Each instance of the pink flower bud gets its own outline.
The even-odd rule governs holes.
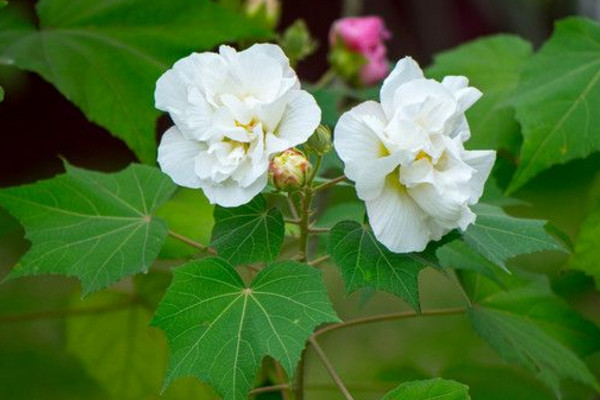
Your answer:
[[[365,61],[358,72],[358,77],[344,77],[351,80],[358,79],[363,85],[370,85],[382,80],[386,77],[389,71],[389,67],[387,59],[387,50],[383,41],[391,37],[390,32],[386,28],[384,22],[380,17],[374,16],[366,16],[362,17],[344,18],[339,20],[334,23],[330,32],[330,41],[333,51],[346,51],[361,55]],[[352,69],[345,66],[333,66],[339,71],[348,71]],[[338,60],[352,60],[352,57],[334,57]]]
[[[277,189],[288,192],[299,190],[304,186],[311,171],[312,167],[306,156],[299,150],[292,148],[286,150],[273,158],[269,166],[269,178],[273,186]]]

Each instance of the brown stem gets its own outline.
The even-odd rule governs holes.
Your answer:
[[[211,254],[217,254],[216,250],[210,247],[195,241],[182,235],[172,231],[169,231],[169,235],[178,240],[190,246],[198,249],[202,251],[205,251]]]
[[[326,233],[330,232],[330,229],[328,228],[315,228],[309,227],[308,230],[309,233],[319,234],[320,233]]]
[[[275,385],[256,388],[251,390],[250,393],[252,395],[257,395],[255,394],[274,392],[278,391],[282,391],[282,392],[290,388],[290,384],[283,383]]]
[[[321,184],[315,187],[315,191],[320,191],[328,189],[347,179],[345,175],[343,175]]]
[[[283,399],[284,400],[291,400],[290,395],[290,391],[289,393],[290,386],[287,382],[284,371],[280,364],[277,361],[273,360],[273,363],[275,368],[275,372],[280,383],[279,386],[283,385],[280,389],[281,395]]]
[[[325,256],[320,257],[313,260],[307,263],[311,266],[316,266],[330,259],[330,257],[329,255],[325,255]]]
[[[352,396],[347,389],[340,377],[337,373],[324,352],[313,335],[309,339],[310,344],[312,345],[332,379],[335,382],[339,389],[347,400],[354,400]]]
[[[315,332],[312,337],[316,338],[326,333],[344,328],[378,322],[388,321],[402,319],[412,318],[422,316],[456,315],[465,313],[467,308],[450,308],[446,309],[441,309],[427,310],[420,313],[420,314],[413,311],[408,311],[404,312],[378,315],[354,319],[339,323],[330,325],[320,329]]]

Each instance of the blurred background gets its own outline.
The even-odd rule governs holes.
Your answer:
[[[340,331],[323,338],[323,344],[333,363],[358,399],[376,399],[399,382],[407,379],[437,376],[459,380],[470,385],[474,400],[550,400],[554,396],[530,374],[517,367],[506,365],[470,329],[464,316],[387,323]],[[519,34],[538,46],[551,34],[555,20],[574,14],[600,19],[600,0],[284,0],[279,32],[301,17],[320,44],[316,52],[298,65],[297,71],[303,80],[314,82],[327,70],[328,33],[332,22],[342,16],[375,14],[382,17],[393,36],[388,45],[390,60],[411,55],[423,65],[429,65],[434,54],[479,37],[502,32]],[[79,167],[115,172],[135,160],[135,156],[123,143],[92,123],[51,85],[36,75],[0,67],[0,85],[5,89],[5,101],[0,104],[0,187],[17,185],[53,176],[63,170],[60,155]],[[55,310],[79,302],[79,286],[75,281],[54,277],[38,277],[11,281],[0,286],[0,314],[41,312],[40,318],[24,321],[0,321],[0,399],[110,399],[95,382],[82,362],[73,354],[78,351],[65,343],[66,329],[79,329],[67,324],[56,315],[44,315],[44,310]],[[600,200],[599,156],[548,170],[532,181],[516,195],[528,205],[510,208],[517,215],[546,219],[573,236],[587,213]],[[566,259],[563,255],[551,253],[522,258],[512,264],[530,267],[535,265],[552,277],[555,290],[588,317],[600,323],[600,299],[593,292],[593,282],[577,272],[563,273],[562,266]],[[359,293],[345,299],[337,270],[329,265],[325,273],[333,288],[332,297],[342,317],[402,310],[406,307],[398,300],[380,293],[363,306]],[[0,209],[0,280],[28,247],[21,228]],[[423,308],[461,305],[460,294],[454,285],[428,269],[421,275]],[[318,362],[308,362],[308,399],[342,399]],[[599,399],[578,385],[567,383],[565,400]],[[197,385],[187,394],[171,394],[169,398],[194,399],[202,398],[213,399]],[[200,221],[211,212],[205,204],[192,221]],[[343,192],[332,202],[344,202],[354,197],[353,192]],[[600,355],[589,360],[593,370],[600,372]],[[158,124],[157,135],[170,123],[165,119]],[[34,0],[15,0],[33,7]],[[260,398],[279,398],[275,394]]]

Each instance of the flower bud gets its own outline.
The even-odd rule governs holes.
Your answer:
[[[272,159],[269,168],[269,178],[271,183],[276,189],[287,192],[295,191],[301,189],[305,184],[312,169],[310,162],[302,152],[294,148],[286,150]]]
[[[247,0],[246,5],[246,14],[250,17],[259,20],[266,28],[273,29],[278,25],[281,12],[281,5],[279,0]]]
[[[372,16],[344,18],[337,21],[333,24],[330,33],[330,42],[331,46],[330,61],[333,67],[342,78],[357,86],[374,84],[384,79],[389,71],[389,65],[387,59],[387,50],[384,43],[391,35],[380,17]]]
[[[300,19],[286,29],[279,41],[279,43],[290,60],[291,64],[294,65],[313,53],[318,46],[316,41],[312,38],[305,22]]]
[[[313,134],[308,140],[305,145],[305,148],[307,151],[322,155],[329,152],[332,148],[331,131],[327,126],[323,125],[319,125]]]

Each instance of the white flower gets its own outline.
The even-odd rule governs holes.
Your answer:
[[[465,151],[463,144],[471,135],[464,112],[480,98],[481,92],[469,86],[467,78],[458,76],[448,76],[441,83],[425,78],[417,63],[411,58],[403,58],[383,84],[380,95],[381,103],[367,101],[348,111],[340,119],[334,132],[334,146],[345,164],[345,174],[355,182],[358,196],[365,201],[371,226],[377,239],[394,252],[423,251],[430,240],[438,240],[446,233],[456,228],[464,229],[475,220],[475,215],[468,207],[478,201],[495,160],[495,151]]]
[[[156,107],[169,113],[175,124],[164,134],[158,150],[158,161],[162,170],[181,186],[202,189],[209,200],[222,206],[231,207],[247,203],[267,185],[269,160],[275,154],[305,142],[319,125],[321,112],[314,99],[308,92],[300,89],[300,83],[287,58],[278,46],[270,44],[258,44],[239,52],[228,46],[221,46],[218,53],[195,53],[180,60],[157,81],[155,96]]]

